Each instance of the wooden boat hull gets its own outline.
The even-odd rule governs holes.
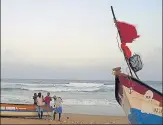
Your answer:
[[[162,118],[163,120],[162,113],[163,113],[162,108],[162,100],[163,94],[149,86],[142,82],[136,79],[124,74],[120,72],[120,68],[118,72],[118,70],[114,70],[115,80],[115,96],[118,103],[120,104],[128,118],[129,123],[132,124],[162,124]]]
[[[4,116],[15,117],[37,117],[38,115],[37,111],[36,110],[37,106],[32,104],[13,104],[1,103],[0,106],[0,116]],[[46,106],[43,106],[43,110],[44,110],[43,116],[46,116],[51,115],[51,109]]]

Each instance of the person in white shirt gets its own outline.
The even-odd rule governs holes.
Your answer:
[[[59,122],[61,120],[62,108],[62,102],[63,102],[61,97],[57,97],[55,96],[53,97],[54,101],[54,105],[53,116],[53,120],[55,120],[55,116],[58,112],[59,116]]]
[[[37,102],[37,110],[39,118],[40,119],[42,119],[43,113],[43,108],[42,107],[44,106],[44,102],[43,95],[42,97],[40,92],[38,93]]]

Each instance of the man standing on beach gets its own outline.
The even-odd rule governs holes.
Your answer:
[[[59,122],[61,120],[62,108],[62,104],[63,102],[61,97],[55,97],[55,107],[53,112],[54,112],[53,116],[53,120],[55,120],[55,116],[58,112],[59,116]]]
[[[50,108],[50,101],[52,101],[51,97],[50,96],[50,92],[48,92],[47,95],[44,100],[46,105]]]
[[[43,113],[43,108],[42,108],[44,104],[44,102],[43,97],[42,97],[40,92],[38,93],[37,102],[37,110],[39,118],[42,119]]]

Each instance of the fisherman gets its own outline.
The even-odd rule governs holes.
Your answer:
[[[55,120],[55,116],[58,112],[59,116],[59,122],[61,120],[62,108],[62,102],[63,102],[61,97],[55,97],[54,99],[55,101],[53,113],[53,120]]]
[[[52,112],[51,119],[54,120],[55,120],[55,113],[56,101],[57,97],[55,95],[52,97],[54,101],[54,105],[52,107]]]
[[[43,95],[42,97],[40,92],[38,93],[37,102],[37,110],[39,118],[42,119],[43,114],[43,110],[44,102]]]
[[[46,97],[44,99],[46,105],[50,108],[50,101],[52,101],[51,97],[50,96],[50,92],[48,92]]]
[[[37,94],[35,92],[33,97],[34,103],[34,105],[37,105]]]

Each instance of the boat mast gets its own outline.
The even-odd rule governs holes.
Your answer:
[[[130,66],[127,58],[126,57],[124,52],[122,51],[126,62],[130,71],[131,76],[133,77],[132,70]],[[117,22],[114,12],[112,5],[111,8],[112,13],[114,21],[115,22]],[[120,32],[120,31],[117,26],[118,33],[120,37],[121,42],[122,44],[122,40],[121,37],[122,39]],[[136,72],[133,71],[136,77],[139,79],[136,73]]]

